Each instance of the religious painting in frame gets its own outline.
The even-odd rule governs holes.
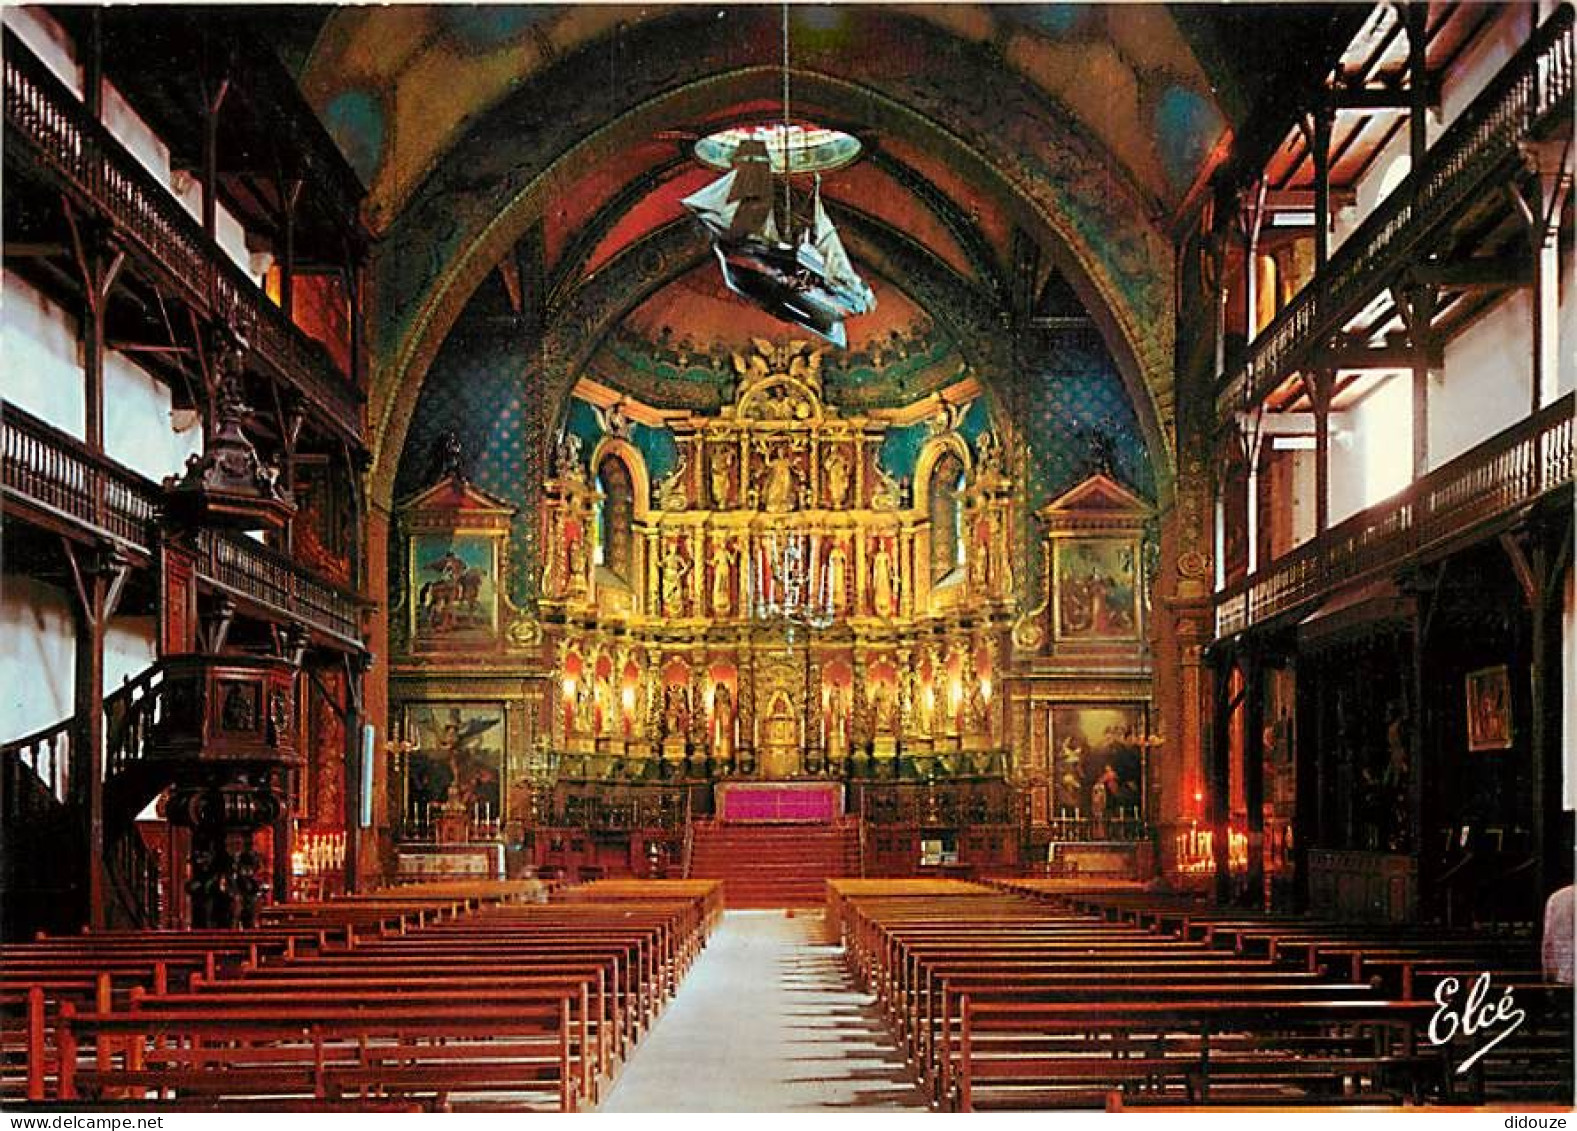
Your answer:
[[[1468,749],[1473,752],[1511,749],[1513,742],[1509,668],[1505,665],[1499,665],[1468,672],[1465,678]]]
[[[1054,550],[1054,632],[1058,642],[1130,642],[1139,639],[1138,539],[1123,537],[1056,538]]]
[[[1146,726],[1144,706],[1139,704],[1055,705],[1051,712],[1051,802],[1055,816],[1089,817],[1096,840],[1105,835],[1098,822],[1133,813],[1143,819],[1147,806]]]
[[[499,702],[408,702],[403,709],[403,737],[415,746],[404,760],[403,807],[406,825],[431,826],[440,807],[458,805],[474,821],[503,820],[504,784],[507,769],[505,707]]]
[[[447,533],[417,533],[410,538],[409,585],[408,601],[411,609],[411,637],[417,650],[455,650],[494,646],[497,638],[498,612],[499,539],[491,534]]]

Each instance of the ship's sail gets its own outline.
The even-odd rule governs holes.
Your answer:
[[[853,268],[837,231],[827,214],[822,201],[818,176],[814,196],[813,223],[809,231],[810,239],[823,264],[823,272],[829,287],[845,299],[849,314],[867,313],[875,307],[874,294]]]
[[[721,178],[710,183],[681,200],[681,204],[693,214],[714,237],[729,234],[740,204],[731,198],[733,185],[738,176],[737,171],[731,170]]]

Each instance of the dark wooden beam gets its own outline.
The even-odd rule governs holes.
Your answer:
[[[1333,107],[1338,110],[1354,110],[1377,111],[1387,110],[1406,111],[1414,106],[1413,91],[1407,88],[1393,89],[1357,88],[1338,87],[1330,91],[1328,96]],[[1441,103],[1441,84],[1437,75],[1428,79],[1422,86],[1425,103],[1430,109],[1438,109]]]
[[[1315,351],[1312,361],[1320,367],[1348,370],[1368,370],[1411,369],[1418,359],[1420,352],[1411,346],[1401,343],[1388,343],[1382,346],[1342,345]],[[1431,368],[1443,367],[1443,347],[1436,342],[1424,348],[1424,357]]]
[[[56,242],[28,242],[7,240],[4,244],[3,252],[6,259],[36,258],[52,258],[72,255],[72,249]]]
[[[1533,285],[1532,266],[1527,256],[1519,254],[1514,256],[1482,257],[1471,257],[1439,263],[1423,263],[1412,266],[1409,271],[1412,280],[1419,284],[1457,289],[1506,289],[1526,287]]]
[[[1314,189],[1280,189],[1266,192],[1265,207],[1268,213],[1296,212],[1314,212],[1318,210],[1318,191]],[[1353,206],[1356,202],[1356,192],[1352,189],[1331,189],[1330,194],[1330,207],[1337,209]]]

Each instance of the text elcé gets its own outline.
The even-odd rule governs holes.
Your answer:
[[[1502,988],[1499,999],[1492,1004],[1488,1001],[1492,987],[1492,976],[1488,971],[1479,973],[1459,1005],[1456,999],[1462,985],[1457,978],[1447,976],[1436,985],[1434,997],[1438,1007],[1428,1025],[1428,1036],[1431,1043],[1438,1046],[1447,1044],[1459,1034],[1468,1038],[1495,1030],[1488,1042],[1465,1058],[1455,1069],[1457,1075],[1463,1075],[1486,1054],[1512,1034],[1526,1019],[1526,1011],[1516,1007],[1513,987]]]

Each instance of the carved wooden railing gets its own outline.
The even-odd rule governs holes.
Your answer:
[[[131,250],[145,260],[200,313],[232,327],[280,377],[295,387],[345,434],[359,441],[361,392],[336,369],[327,351],[296,327],[228,257],[174,197],[84,107],[11,32],[4,33],[4,94],[7,141],[53,172],[79,207],[107,218]]]
[[[1311,349],[1330,338],[1385,284],[1387,275],[1413,261],[1436,229],[1481,193],[1492,174],[1517,153],[1518,144],[1538,135],[1550,122],[1571,118],[1574,87],[1573,9],[1561,7],[1436,141],[1420,164],[1333,253],[1325,271],[1311,279],[1252,343],[1246,360],[1218,392],[1217,411],[1224,418],[1258,402],[1305,361]]]
[[[106,874],[117,912],[115,926],[123,928],[152,929],[163,926],[159,858],[147,847],[134,824],[108,846]]]
[[[158,490],[153,484],[106,457],[91,452],[72,437],[10,405],[0,402],[0,480],[7,492],[14,492],[32,504],[146,553],[149,546],[151,526],[157,516]]]
[[[1224,590],[1216,601],[1216,637],[1223,638],[1312,601],[1339,588],[1403,565],[1409,558],[1471,533],[1475,527],[1529,505],[1548,493],[1572,483],[1577,472],[1577,425],[1573,419],[1574,397],[1570,394],[1434,471],[1393,498],[1362,511],[1268,565],[1264,570]]]
[[[94,533],[102,534],[145,557],[152,552],[161,493],[159,486],[107,458],[89,451],[81,442],[8,403],[0,402],[0,497],[46,511]],[[206,530],[199,535],[198,578],[207,585],[258,605],[286,620],[294,620],[353,649],[360,646],[360,605],[356,597],[248,537]]]
[[[162,663],[155,663],[103,700],[106,719],[106,777],[111,778],[146,758],[150,740],[162,706],[162,690],[164,683],[164,667]]]
[[[159,859],[146,845],[136,824],[136,814],[166,782],[150,782],[139,777],[136,794],[123,791],[119,796],[118,827],[111,831],[106,847],[108,887],[118,911],[118,926],[152,928],[164,926]],[[150,740],[163,706],[165,668],[161,660],[143,671],[105,698],[106,743],[105,772],[108,784],[148,758]]]
[[[52,798],[55,804],[65,805],[72,786],[71,772],[72,752],[78,742],[79,729],[74,716],[34,733],[0,745],[0,759],[5,775],[5,819],[9,822],[25,817],[27,811]]]
[[[198,536],[198,575],[213,587],[266,608],[280,616],[313,626],[348,646],[359,647],[360,602],[354,595],[306,572],[298,563],[244,536],[206,529]]]
[[[162,665],[155,663],[104,697],[106,752],[104,775],[107,781],[144,756],[163,673]],[[67,804],[72,794],[72,753],[80,739],[81,728],[75,715],[32,734],[0,744],[0,756],[11,775],[14,766],[34,775],[37,789],[45,791],[58,803]]]

